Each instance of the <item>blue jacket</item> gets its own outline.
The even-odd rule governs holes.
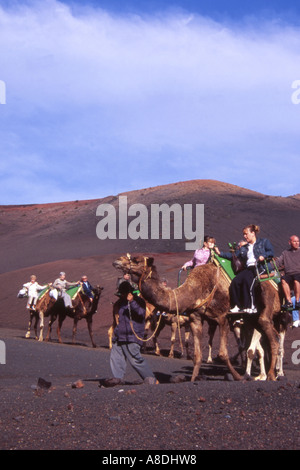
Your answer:
[[[85,281],[84,283],[83,281],[82,287],[85,294],[89,297],[93,297],[93,288],[89,281]]]
[[[119,315],[119,322],[114,332],[114,341],[130,343],[134,342],[142,345],[143,341],[140,340],[135,336],[134,331],[140,339],[144,337],[145,321],[145,315],[146,311],[145,307],[145,303],[141,298],[135,299],[130,303],[130,312],[127,301],[120,300]],[[132,321],[132,326],[131,328],[130,319],[130,314]],[[133,333],[132,328],[133,327],[134,332]]]
[[[253,247],[253,252],[256,260],[259,267],[264,268],[266,263],[257,260],[262,255],[265,259],[267,258],[274,257],[274,252],[273,247],[271,243],[268,239],[264,238],[257,238],[255,243]],[[246,265],[248,254],[249,244],[246,244],[239,249],[235,253],[236,255],[243,263],[246,267]],[[221,252],[221,256],[228,259],[232,259],[232,253]],[[272,270],[272,266],[268,263],[269,270]]]

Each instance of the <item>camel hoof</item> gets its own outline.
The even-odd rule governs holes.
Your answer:
[[[256,381],[265,381],[267,380],[267,376],[265,375],[260,375],[256,377],[253,379]]]
[[[247,373],[245,373],[243,377],[243,380],[248,381],[252,381],[254,380],[252,376]]]

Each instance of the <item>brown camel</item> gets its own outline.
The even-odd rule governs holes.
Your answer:
[[[158,309],[176,314],[185,312],[190,318],[191,328],[194,340],[194,367],[191,381],[195,380],[199,373],[202,357],[201,346],[202,318],[207,317],[213,319],[219,324],[220,336],[219,356],[227,365],[235,380],[241,380],[242,378],[233,367],[229,358],[227,344],[229,325],[227,316],[230,304],[229,299],[228,284],[219,267],[212,263],[194,268],[184,283],[174,290],[166,289],[162,286],[152,257],[140,256],[133,257],[127,255],[119,258],[113,264],[115,268],[120,269],[124,272],[129,272],[135,282],[139,282],[139,288],[144,298]],[[259,284],[258,309],[257,322],[259,326],[266,335],[270,346],[271,360],[268,375],[268,380],[275,380],[275,367],[278,350],[277,333],[273,325],[273,316],[279,313],[281,303],[278,293],[268,280]]]
[[[30,316],[28,327],[25,337],[29,339],[31,332],[31,328],[33,320],[35,320],[34,327],[35,334],[35,338],[39,340],[39,341],[43,341],[44,321],[45,317],[51,315],[52,308],[55,306],[56,299],[50,295],[51,290],[50,286],[42,295],[38,300],[34,311],[32,308],[29,310]],[[37,327],[38,321],[40,321],[39,328],[40,330],[38,335]]]
[[[80,288],[76,296],[72,301],[73,308],[66,308],[62,299],[58,297],[58,300],[50,296],[50,292],[46,293],[43,299],[37,303],[36,310],[39,314],[41,320],[39,340],[43,341],[44,318],[49,316],[50,318],[48,326],[48,331],[45,340],[50,341],[51,339],[52,325],[58,316],[57,336],[60,343],[62,343],[60,332],[63,322],[67,316],[73,319],[73,324],[72,341],[74,345],[77,329],[78,320],[85,319],[87,323],[89,333],[93,347],[96,347],[93,337],[92,324],[93,316],[96,312],[101,293],[103,289],[98,285],[94,290],[94,297],[92,303]]]

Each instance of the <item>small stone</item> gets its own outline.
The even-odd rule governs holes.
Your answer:
[[[83,384],[82,380],[78,380],[72,384],[72,388],[79,389],[84,387],[84,382]]]
[[[49,389],[51,386],[52,385],[51,382],[49,382],[42,378],[39,378],[37,383],[38,387],[46,389]]]
[[[206,398],[202,396],[198,398],[198,401],[201,402],[206,402]]]

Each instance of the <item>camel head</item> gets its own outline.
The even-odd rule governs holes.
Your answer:
[[[113,262],[113,266],[117,269],[121,270],[124,273],[128,273],[132,275],[132,280],[136,282],[139,280],[143,273],[147,272],[153,267],[154,258],[142,255],[134,256],[129,254],[120,257]]]

